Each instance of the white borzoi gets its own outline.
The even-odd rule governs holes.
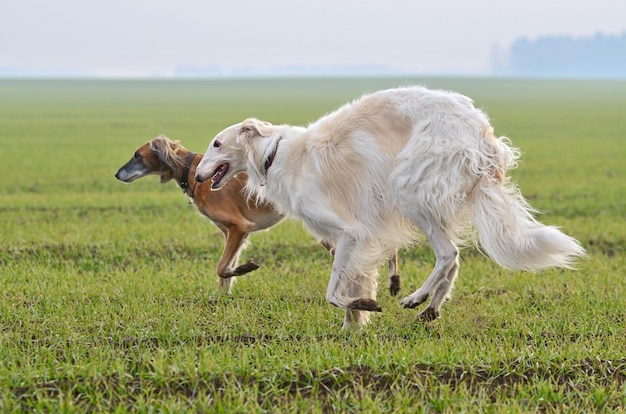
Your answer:
[[[370,311],[380,311],[376,296],[378,266],[388,253],[416,239],[418,228],[426,235],[436,254],[436,265],[424,284],[401,302],[404,307],[412,309],[432,297],[431,302],[419,316],[426,321],[439,317],[441,305],[449,295],[459,268],[458,245],[477,230],[477,240],[488,255],[503,267],[531,271],[553,266],[570,268],[576,258],[586,253],[579,243],[552,226],[545,226],[533,218],[533,210],[506,176],[507,170],[514,167],[520,151],[509,146],[506,137],[496,138],[485,114],[476,108],[469,98],[455,93],[429,90],[421,87],[409,87],[381,91],[363,97],[305,127],[278,125],[251,119],[225,129],[213,139],[197,169],[197,181],[213,180],[212,188],[217,190],[238,173],[248,172],[248,187],[254,195],[270,202],[283,213],[301,219],[309,231],[321,240],[335,241],[335,256],[326,298],[331,303],[346,310],[344,326],[367,324]]]

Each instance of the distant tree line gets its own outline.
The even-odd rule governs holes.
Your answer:
[[[622,78],[626,77],[626,31],[622,35],[614,36],[597,34],[592,37],[576,38],[565,36],[546,36],[531,40],[527,38],[520,38],[513,43],[508,51],[495,51],[493,58],[493,67],[495,75],[539,77],[613,77]]]

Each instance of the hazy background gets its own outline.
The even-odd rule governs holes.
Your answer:
[[[195,77],[309,75],[368,75],[401,74],[430,75],[524,75],[524,70],[516,69],[516,61],[527,62],[531,54],[537,60],[564,59],[563,67],[581,66],[576,62],[603,59],[597,56],[589,57],[577,45],[585,43],[585,50],[602,50],[608,61],[595,63],[599,68],[612,66],[610,76],[626,76],[626,0],[529,0],[512,2],[500,0],[440,0],[436,1],[402,0],[233,0],[215,1],[189,0],[18,0],[0,0],[0,77]],[[567,56],[556,56],[563,48],[563,41],[570,42]],[[554,67],[549,76],[559,76],[561,70]],[[590,67],[591,76],[605,76]],[[604,46],[596,48],[597,38]]]

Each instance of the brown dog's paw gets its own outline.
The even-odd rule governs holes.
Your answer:
[[[392,296],[396,296],[400,291],[400,276],[398,275],[394,275],[390,278],[389,289],[390,293]]]
[[[382,312],[382,309],[376,300],[372,299],[368,299],[362,298],[363,299],[358,299],[350,303],[347,307],[350,309],[375,312]]]

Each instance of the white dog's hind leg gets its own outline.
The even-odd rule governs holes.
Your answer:
[[[440,315],[440,311],[441,307],[446,300],[450,299],[450,293],[454,284],[458,271],[459,265],[458,256],[445,279],[437,286],[430,303],[426,309],[420,314],[420,318],[425,321],[431,321],[438,318]]]
[[[434,295],[433,299],[429,305],[420,315],[421,318],[428,321],[433,320],[439,317],[440,308],[451,288],[459,266],[458,257],[459,251],[447,236],[442,228],[433,221],[427,220],[421,216],[412,218],[414,222],[427,236],[431,244],[436,256],[436,265],[424,284],[412,294],[401,300],[401,304],[406,308],[413,308],[421,304],[427,300],[429,296]]]

